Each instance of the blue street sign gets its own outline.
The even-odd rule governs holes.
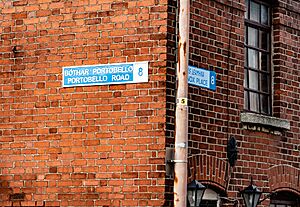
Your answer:
[[[216,91],[216,73],[213,71],[206,70],[201,68],[197,68],[192,66],[188,66],[188,82],[189,84],[201,87]]]
[[[63,70],[63,82],[62,80],[63,87],[85,86],[98,85],[120,84],[131,83],[135,83],[148,82],[148,62],[135,62],[131,63],[121,63],[101,65],[78,66],[64,67]]]

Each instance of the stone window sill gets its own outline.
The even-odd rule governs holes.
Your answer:
[[[281,130],[290,130],[290,122],[287,120],[281,119],[274,117],[251,113],[241,113],[241,122],[244,124],[259,125],[257,126],[261,125],[265,127],[271,128],[275,128]]]

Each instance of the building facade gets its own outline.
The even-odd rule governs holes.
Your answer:
[[[167,156],[174,147],[175,127],[177,48],[178,37],[178,1],[172,0],[74,0],[5,0],[0,2],[0,121],[0,206],[173,206],[173,184],[172,167],[167,161]],[[190,85],[188,99],[189,112],[188,181],[197,180],[207,187],[202,206],[244,206],[240,192],[250,184],[250,179],[263,192],[260,206],[299,206],[300,192],[300,107],[299,102],[300,92],[300,2],[296,0],[191,0],[190,20],[189,65],[216,72],[216,91]],[[148,80],[142,83],[112,84],[67,87],[63,86],[63,67],[86,66],[146,62],[148,66]],[[231,139],[237,150],[236,159],[229,163],[228,143]]]

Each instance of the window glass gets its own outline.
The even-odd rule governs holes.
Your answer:
[[[252,49],[248,49],[248,65],[249,63],[248,67],[256,69],[258,68],[258,53],[257,51]]]
[[[219,196],[218,193],[217,193],[213,190],[209,188],[206,189],[201,202],[200,207],[217,207],[218,205]]]
[[[269,55],[266,53],[260,53],[260,60],[261,58],[260,63],[260,68],[263,72],[264,71],[268,72],[269,70]]]
[[[259,47],[258,44],[258,30],[254,28],[250,27],[248,27],[248,45],[251,46],[255,47]]]
[[[250,98],[249,96],[250,102],[250,106],[251,110],[255,112],[259,112],[259,95],[256,93],[250,92]]]
[[[263,72],[260,76],[260,85],[261,89],[260,90],[264,92],[269,93],[270,89],[269,87],[270,87],[269,79],[269,75],[267,74],[263,74]]]
[[[268,7],[264,5],[261,5],[261,23],[266,25],[270,24],[268,23],[269,21],[269,16]]]
[[[249,14],[248,9],[249,11],[248,4],[249,4],[248,0],[245,0],[245,5],[246,7],[245,18],[249,19],[247,18],[249,18],[248,15]]]
[[[258,90],[258,73],[254,71],[249,70],[249,88],[254,90]]]
[[[200,206],[201,207],[217,207],[217,200],[202,200]]]
[[[261,49],[268,50],[269,35],[270,34],[264,31],[260,31],[259,33],[260,35],[259,40],[260,38],[260,44],[259,46]]]
[[[259,22],[260,16],[260,5],[252,1],[250,3],[250,20],[252,20],[258,22]]]
[[[271,195],[270,206],[271,207],[299,207],[300,205],[300,196],[297,195],[291,192],[287,191],[282,191],[275,194],[276,195]]]
[[[260,100],[261,105],[261,109],[263,113],[268,114],[269,114],[269,97],[266,95],[261,95],[261,102]]]
[[[244,88],[245,92],[244,94],[245,100],[244,106],[246,110],[257,113],[271,114],[271,97],[272,93],[271,82],[271,62],[270,64],[271,55],[270,50],[271,40],[270,33],[271,35],[270,18],[270,8],[265,3],[253,0],[248,0],[244,3],[246,3],[247,14],[245,14],[245,60],[244,64],[245,68],[244,72],[245,76],[244,83]]]

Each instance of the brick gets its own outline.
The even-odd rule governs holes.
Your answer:
[[[102,0],[79,1],[39,0],[35,1],[17,0],[0,3],[1,12],[0,23],[0,58],[1,156],[1,173],[0,206],[10,206],[9,197],[4,192],[20,190],[26,193],[26,201],[22,202],[22,206],[44,205],[51,206],[171,206],[173,181],[165,176],[165,148],[174,146],[176,96],[175,1],[161,0],[130,1]],[[294,177],[298,177],[299,113],[299,81],[297,68],[299,68],[299,23],[297,11],[299,4],[295,1],[280,0],[280,9],[275,7],[273,13],[273,66],[274,82],[273,115],[279,118],[286,119],[291,123],[291,129],[283,132],[259,126],[242,126],[240,118],[244,105],[244,2],[217,1],[192,1],[189,58],[189,65],[215,71],[217,75],[217,91],[211,91],[193,86],[189,86],[189,155],[195,159],[193,165],[189,165],[190,174],[219,186],[226,186],[226,149],[228,136],[237,137],[239,152],[235,180],[229,184],[228,197],[236,198],[239,191],[249,184],[250,173],[261,190],[267,192],[277,189],[299,189]],[[62,88],[62,67],[71,66],[106,64],[139,61],[149,61],[149,79],[147,83]],[[11,52],[15,45],[18,52]],[[275,174],[271,169],[277,165]],[[279,163],[285,166],[294,166],[282,168]]]
[[[68,34],[64,35],[60,35],[59,38],[60,41],[70,40],[74,40],[75,38],[75,34]]]
[[[45,148],[50,146],[50,143],[48,142],[36,142],[35,144],[34,142],[34,147],[36,147]]]
[[[24,6],[28,4],[28,0],[21,0],[19,1],[15,1],[13,2],[13,6]]]
[[[57,167],[50,167],[49,169],[49,173],[57,173]]]
[[[86,140],[85,142],[84,140],[84,145],[89,146],[95,146],[99,145],[100,141],[98,140]]]
[[[51,133],[57,133],[57,128],[49,128],[49,133],[53,134]]]
[[[83,173],[75,173],[71,175],[71,178],[76,179],[86,179],[87,178],[87,174]]]
[[[124,2],[125,3],[122,2],[118,3],[120,2],[116,3],[112,3],[111,6],[112,11],[113,10],[117,10],[125,8],[128,8],[128,3]]]
[[[83,182],[83,185],[86,186],[98,186],[99,185],[99,181],[95,180],[87,180]]]

